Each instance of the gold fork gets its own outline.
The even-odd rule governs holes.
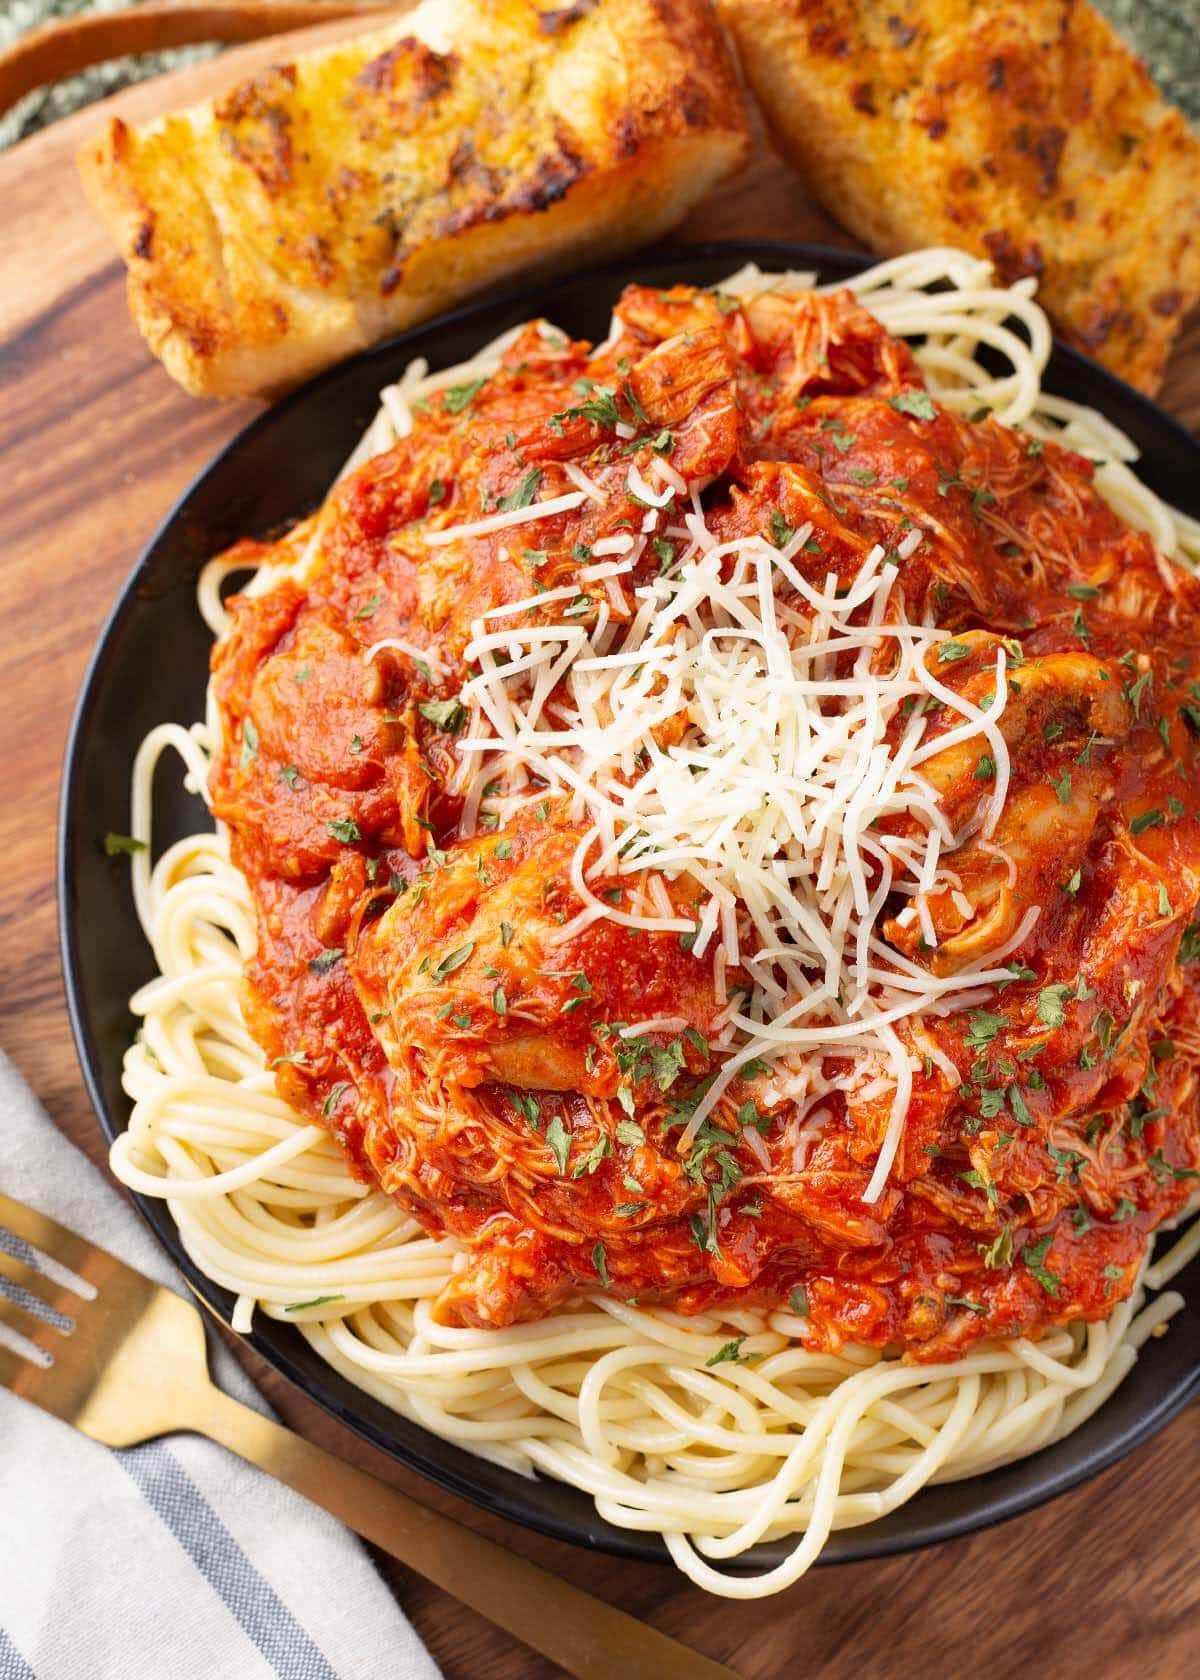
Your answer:
[[[0,1247],[0,1274],[33,1302],[0,1291],[0,1322],[35,1346],[37,1355],[20,1355],[0,1343],[0,1384],[111,1448],[126,1447],[178,1430],[195,1431],[221,1444],[317,1504],[368,1540],[582,1680],[738,1680],[735,1674],[343,1461],[227,1396],[209,1379],[203,1321],[196,1307],[47,1217],[0,1193],[0,1225],[83,1282],[87,1295]]]

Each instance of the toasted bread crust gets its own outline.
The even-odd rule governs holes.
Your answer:
[[[281,388],[391,331],[400,330],[503,275],[629,246],[662,231],[747,155],[748,130],[732,60],[706,0],[578,0],[553,10],[535,0],[426,0],[389,28],[273,66],[199,107],[135,131],[116,118],[79,156],[85,188],[115,235],[127,264],[130,309],[149,346],[178,381],[197,395],[259,394]]]
[[[1060,334],[1145,391],[1155,391],[1183,317],[1200,297],[1200,140],[1179,112],[1160,100],[1143,66],[1085,0],[808,0],[719,0],[754,94],[764,107],[780,149],[802,170],[830,212],[872,248],[891,255],[928,244],[954,244],[991,257],[1004,282],[1031,273]]]

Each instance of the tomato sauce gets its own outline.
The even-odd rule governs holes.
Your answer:
[[[468,1254],[437,1306],[449,1322],[503,1326],[597,1287],[688,1313],[724,1306],[791,1306],[815,1348],[867,1342],[923,1361],[951,1357],[978,1341],[1106,1315],[1131,1289],[1150,1231],[1184,1206],[1199,1171],[1196,897],[1200,894],[1200,589],[1098,495],[1090,460],[979,415],[963,418],[931,401],[912,356],[846,294],[751,302],[682,287],[624,293],[616,339],[599,352],[533,324],[509,347],[497,372],[429,398],[406,438],[335,486],[321,512],[274,547],[247,544],[247,558],[293,561],[292,575],[260,594],[237,597],[212,669],[225,740],[212,765],[211,794],[258,905],[259,949],[246,974],[246,1015],[289,1103],[333,1130],[358,1172]],[[570,875],[579,824],[550,794],[501,823],[488,790],[468,826],[457,771],[471,625],[489,610],[570,585],[591,612],[604,586],[580,580],[598,540],[641,529],[645,510],[626,489],[631,460],[645,473],[657,454],[702,491],[705,519],[716,539],[813,526],[801,563],[815,581],[852,579],[876,542],[888,549],[910,621],[928,618],[951,633],[938,679],[976,703],[994,687],[996,647],[1006,649],[1011,784],[992,846],[974,836],[946,856],[961,885],[929,896],[939,943],[931,952],[896,904],[882,928],[899,953],[945,974],[1008,940],[1011,981],[976,1007],[904,1026],[916,1071],[901,1146],[882,1198],[863,1203],[891,1100],[854,1087],[846,1060],[819,1058],[828,1095],[819,1129],[801,1140],[786,1080],[772,1067],[747,1068],[685,1152],[679,1139],[720,1058],[708,1043],[723,1008],[710,969],[673,934],[598,921],[564,936],[580,906]],[[980,737],[946,758],[938,793],[949,822],[961,829],[996,774]],[[426,534],[570,493],[569,462],[593,487],[581,505],[529,523],[430,547]],[[675,558],[666,518],[630,580],[634,587]],[[926,539],[907,561],[895,554],[897,533],[920,526]],[[590,883],[619,908],[627,878]],[[686,1024],[623,1035],[622,1028],[658,1018]]]

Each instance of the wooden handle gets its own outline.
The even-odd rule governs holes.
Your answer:
[[[190,1416],[180,1424],[208,1436],[330,1513],[357,1533],[582,1680],[738,1680],[733,1671],[702,1656],[316,1446],[210,1386],[195,1397]]]
[[[35,88],[116,57],[211,42],[244,42],[312,25],[367,13],[398,9],[382,0],[229,0],[198,4],[150,3],[125,11],[71,18],[34,30],[0,54],[0,114]]]

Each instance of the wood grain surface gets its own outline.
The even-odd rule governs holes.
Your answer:
[[[53,870],[57,787],[68,716],[91,645],[120,582],[173,499],[221,445],[256,412],[256,405],[200,403],[179,391],[147,353],[125,312],[123,270],[85,204],[72,167],[75,148],[99,121],[93,107],[0,157],[4,244],[0,267],[0,545],[0,1039],[65,1132],[100,1165],[104,1163],[99,1131],[84,1094],[66,1020],[56,943]],[[357,1441],[255,1360],[244,1360],[285,1419],[304,1433],[738,1670],[748,1680],[914,1680],[975,1675],[991,1680],[1179,1680],[1200,1668],[1200,1569],[1196,1568],[1195,1513],[1200,1503],[1200,1407],[1190,1408],[1153,1442],[1091,1484],[1039,1511],[967,1540],[890,1561],[818,1570],[780,1597],[753,1605],[710,1600],[665,1567],[631,1565],[533,1536],[445,1497]],[[449,1680],[546,1680],[553,1670],[447,1596],[385,1561],[382,1570]],[[805,196],[800,181],[761,146],[746,177],[689,218],[684,237],[779,236],[849,243]],[[241,69],[277,58],[279,43],[255,43],[214,62],[126,91],[107,104],[136,119],[207,94]],[[1162,400],[1186,424],[1200,426],[1200,331],[1193,330],[1174,360]],[[384,1650],[362,1672],[383,1680],[392,1672]],[[348,31],[344,23],[305,33],[305,41]]]

